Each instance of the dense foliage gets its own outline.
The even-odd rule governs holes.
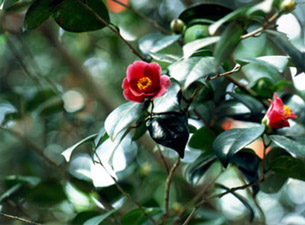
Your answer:
[[[305,6],[293,0],[236,1],[218,0],[160,0],[150,1],[106,0],[0,0],[1,10],[0,51],[1,59],[0,128],[1,150],[0,167],[2,174],[0,182],[0,224],[83,224],[87,225],[108,224],[138,225],[213,224],[305,224],[304,212],[305,201],[302,192],[305,179],[305,65],[304,40],[303,35]],[[288,20],[291,24],[283,28],[282,24]]]

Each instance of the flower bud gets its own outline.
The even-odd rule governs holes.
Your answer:
[[[295,9],[296,5],[296,1],[294,0],[283,0],[280,5],[280,11],[284,13],[289,13],[293,11]]]
[[[183,21],[179,19],[175,19],[171,21],[170,27],[173,32],[177,34],[181,34],[183,33],[185,29],[185,25]]]

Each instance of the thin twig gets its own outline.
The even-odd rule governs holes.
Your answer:
[[[7,218],[14,220],[17,220],[22,222],[25,223],[33,225],[42,225],[41,223],[37,223],[23,218],[7,214],[0,212],[0,215]]]
[[[252,186],[258,184],[264,181],[263,180],[262,178],[257,181],[253,182],[247,184],[232,188],[226,191],[213,195],[210,196],[206,198],[201,201],[194,207],[192,211],[182,225],[188,225],[189,223],[192,219],[197,210],[207,201],[216,198],[220,198],[230,193],[232,193],[238,190],[242,190]]]
[[[255,35],[260,33],[269,28],[269,24],[273,23],[280,15],[280,13],[275,13],[274,15],[270,17],[266,23],[265,22],[264,26],[257,29],[251,32],[241,36],[240,39],[242,40],[250,37],[254,37]]]
[[[124,191],[124,190],[118,183],[115,177],[111,175],[109,171],[106,168],[102,162],[99,156],[95,151],[94,153],[98,159],[98,163],[103,167],[106,172],[111,178],[114,182],[119,191],[125,196],[138,207],[138,208],[143,214],[145,216],[155,225],[157,225],[156,221],[148,214],[146,213],[144,209],[139,202],[132,198],[131,195]]]
[[[131,11],[140,17],[155,28],[159,30],[163,33],[167,35],[171,34],[169,33],[171,32],[169,32],[159,25],[154,21],[147,17],[143,14],[136,10],[132,7],[129,5],[125,4],[118,0],[111,0],[122,6]]]
[[[240,71],[241,66],[238,64],[236,64],[234,68],[230,71],[225,72],[220,74],[218,74],[214,76],[207,76],[205,80],[205,81],[209,81],[217,79],[221,77],[226,77],[232,74]],[[197,88],[196,88],[191,97],[184,111],[187,112],[190,106],[199,92],[205,85],[205,83],[203,83]]]
[[[160,155],[160,157],[168,174],[169,174],[170,171],[166,161],[163,155],[159,145],[157,144],[158,151]]]
[[[180,157],[179,154],[175,163],[172,167],[166,181],[166,185],[164,201],[164,205],[165,209],[164,216],[162,222],[163,225],[165,225],[166,221],[168,217],[169,211],[169,201],[170,187],[173,176],[175,171],[179,165],[180,161]]]
[[[97,20],[108,28],[122,40],[130,49],[134,54],[142,60],[145,61],[145,58],[131,45],[128,41],[124,39],[118,30],[113,27],[110,23],[106,21],[101,17],[89,6],[85,3],[79,0],[78,1],[78,2],[91,12],[96,18]]]

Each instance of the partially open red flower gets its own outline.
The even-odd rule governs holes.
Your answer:
[[[134,63],[128,66],[127,71],[126,77],[123,81],[122,88],[124,89],[123,94],[126,99],[131,101],[138,102],[143,102],[147,99],[152,99],[163,96],[167,91],[171,84],[169,77],[165,75],[161,75],[161,68],[158,63],[152,62],[154,63],[148,63],[141,61],[135,61]]]
[[[288,106],[284,105],[281,99],[277,97],[276,93],[275,92],[273,97],[274,101],[273,102],[270,98],[269,100],[271,104],[267,111],[265,116],[263,120],[263,123],[267,125],[269,127],[275,129],[277,129],[290,126],[288,120],[288,119],[293,118],[297,118],[297,117],[291,110]]]

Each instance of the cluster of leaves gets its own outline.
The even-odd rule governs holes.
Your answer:
[[[236,7],[224,1],[204,1],[183,11],[172,24],[172,30],[176,32],[171,34],[152,33],[140,38],[138,48],[145,59],[159,63],[165,72],[171,79],[172,85],[166,94],[159,98],[141,103],[127,102],[114,109],[107,117],[100,132],[89,136],[61,153],[69,163],[74,150],[85,143],[91,142],[93,147],[90,153],[93,162],[104,166],[97,154],[98,149],[105,152],[109,142],[113,143],[109,160],[111,165],[115,164],[114,156],[121,146],[126,158],[133,161],[136,157],[135,152],[126,150],[135,142],[147,134],[154,140],[154,144],[166,153],[176,151],[179,158],[186,158],[183,162],[186,166],[184,179],[177,181],[179,187],[186,183],[192,187],[200,185],[213,166],[221,163],[223,169],[233,165],[251,185],[253,198],[260,191],[267,193],[274,193],[280,190],[289,177],[305,181],[304,169],[305,145],[303,138],[305,133],[304,100],[296,94],[282,94],[282,99],[298,117],[290,128],[275,130],[269,133],[261,123],[268,106],[268,100],[275,92],[284,93],[286,88],[292,84],[287,81],[288,67],[296,67],[297,75],[304,71],[304,53],[298,50],[283,33],[277,31],[274,26],[276,19],[283,13],[281,0],[266,0],[258,3]],[[38,190],[50,193],[52,200],[55,189],[58,194],[54,198],[57,203],[66,199],[76,205],[78,214],[71,220],[73,224],[99,224],[103,222],[116,223],[116,216],[120,214],[119,210],[108,206],[108,211],[100,210],[99,201],[106,197],[111,204],[119,199],[120,192],[113,194],[113,189],[105,188],[99,191],[90,191],[95,183],[91,176],[86,185],[77,184],[85,189],[80,190],[69,181],[64,184],[52,183],[53,187],[29,177],[21,177],[5,183],[7,190],[1,197],[1,201],[14,194],[19,193],[21,188],[29,188],[18,196],[30,201],[40,199]],[[107,9],[101,0],[37,0],[30,5],[25,15],[24,25],[25,29],[36,29],[52,16],[58,25],[66,31],[85,32],[109,27],[119,34],[115,26],[111,24]],[[121,219],[121,224],[147,224],[153,221],[161,221],[163,216],[162,203],[148,201],[140,207],[124,214]],[[262,38],[274,47],[272,55],[263,54],[258,57],[236,57],[235,51],[242,45],[245,39]],[[216,188],[231,192],[249,209],[251,221],[255,216],[252,207],[244,197],[235,193],[222,184],[216,184]],[[169,217],[168,222],[182,223],[188,215],[178,210],[175,217]],[[264,76],[254,78],[247,74],[251,67],[262,69]],[[261,143],[263,154],[249,144],[256,141]],[[117,183],[116,176],[112,176],[115,184],[128,189],[128,184]],[[195,222],[205,222],[207,217],[199,215]],[[237,122],[242,124],[242,128],[230,129]],[[186,197],[175,201],[184,203],[191,199]],[[228,121],[233,121],[229,128],[224,127]],[[39,113],[51,109],[47,107],[40,110]],[[122,147],[124,140],[130,143]],[[96,208],[105,213],[100,215]],[[192,152],[199,152],[196,158]],[[240,82],[243,78],[248,84]],[[63,105],[61,101],[56,105]]]

